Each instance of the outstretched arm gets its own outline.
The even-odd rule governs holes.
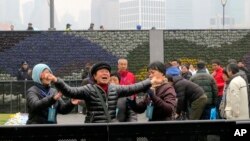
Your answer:
[[[63,80],[56,77],[52,74],[46,74],[42,76],[40,76],[44,79],[45,79],[54,83],[56,88],[60,91],[62,92],[62,94],[66,96],[71,98],[82,99],[87,100],[89,97],[89,93],[90,93],[87,85],[79,87],[71,87],[64,82]]]
[[[163,80],[161,79],[156,78],[158,77],[154,77],[151,79],[147,79],[143,81],[136,83],[132,85],[124,85],[126,86],[122,85],[116,86],[117,93],[119,94],[119,97],[124,97],[133,95],[135,93],[144,92],[150,88],[152,84],[158,85],[156,84],[161,84]]]

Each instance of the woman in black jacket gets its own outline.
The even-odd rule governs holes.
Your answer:
[[[74,98],[81,99],[85,100],[87,109],[87,114],[85,120],[86,123],[99,123],[112,122],[116,121],[116,115],[117,101],[119,97],[123,97],[132,95],[139,92],[145,91],[150,88],[151,84],[157,83],[161,83],[163,81],[156,78],[148,79],[133,85],[129,85],[123,86],[119,85],[109,84],[110,80],[110,75],[111,69],[110,65],[104,62],[99,62],[101,63],[94,64],[91,70],[91,75],[93,79],[94,83],[85,85],[80,87],[70,87],[60,79],[51,74],[46,74],[48,75],[43,76],[46,80],[54,82],[57,89],[58,89],[66,96]]]
[[[62,94],[54,89],[50,87],[51,83],[51,81],[46,80],[42,78],[41,77],[46,74],[51,74],[52,72],[50,68],[47,65],[43,64],[37,64],[33,69],[32,74],[32,78],[34,82],[34,86],[28,89],[27,94],[27,102],[28,112],[29,116],[28,117],[27,124],[54,124],[58,123],[56,117],[57,113],[64,114],[66,114],[70,112],[74,107],[74,105],[78,104],[79,100],[76,100],[72,99],[66,103],[61,99]]]

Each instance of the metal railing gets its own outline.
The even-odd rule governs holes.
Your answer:
[[[0,140],[16,141],[23,140],[42,141],[46,140],[51,141],[198,141],[209,140],[224,141],[228,141],[245,140],[239,134],[235,134],[237,130],[246,129],[246,130],[250,129],[250,122],[248,121],[215,120],[214,121],[208,120],[190,120],[188,121],[171,121],[157,122],[135,123],[104,123],[96,124],[66,125],[36,125],[14,126],[4,126],[0,127]],[[247,132],[244,133],[245,139],[250,136]]]
[[[0,113],[15,113],[20,112],[25,113],[27,112],[26,99],[27,90],[32,86],[34,82],[32,81],[11,81],[5,80],[7,81],[0,81]],[[80,80],[71,80],[67,81],[64,81],[71,86],[78,86],[82,85],[82,81]]]

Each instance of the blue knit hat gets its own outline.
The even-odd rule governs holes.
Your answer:
[[[45,64],[38,64],[36,65],[35,65],[32,71],[32,77],[33,81],[38,83],[41,84],[42,84],[40,77],[41,73],[46,69],[47,69],[52,73],[51,69]]]
[[[167,69],[166,74],[172,76],[179,76],[180,74],[180,70],[176,67],[171,67]]]

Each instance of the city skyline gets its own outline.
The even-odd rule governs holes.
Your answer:
[[[165,29],[201,29],[222,28],[222,6],[220,0],[165,0],[166,4],[166,25]],[[101,0],[102,5],[100,7],[106,10],[100,14],[95,14],[98,16],[93,16],[94,11],[97,11],[101,9],[92,9],[93,2],[99,0],[74,0],[74,3],[70,0],[55,0],[55,26],[57,30],[64,30],[67,23],[72,24],[72,29],[79,30],[84,30],[88,29],[90,23],[101,19],[99,24],[97,21],[97,26],[103,24],[105,25],[105,29],[120,29],[114,24],[117,24],[117,18],[113,18],[118,14],[112,11],[119,11],[119,7],[114,2],[119,0]],[[10,0],[0,0],[0,30],[8,30],[8,25],[14,24],[16,30],[26,30],[28,22],[32,22],[34,26],[37,30],[48,30],[49,26],[49,0]],[[227,3],[225,7],[226,28],[250,28],[250,0],[236,0],[238,1],[227,0]],[[141,2],[146,0],[137,0]]]
[[[149,29],[153,28],[160,29],[165,29],[166,25],[165,10],[165,0],[157,0],[159,1],[151,0],[146,0],[148,1],[142,0],[119,0],[120,10],[119,9],[120,15],[120,29],[136,29],[138,24],[142,30],[143,29]]]

